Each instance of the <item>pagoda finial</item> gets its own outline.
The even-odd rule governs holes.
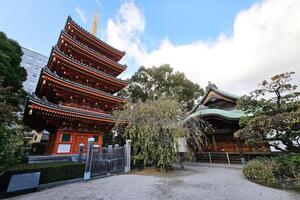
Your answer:
[[[91,30],[91,34],[95,36],[97,35],[98,26],[99,12],[98,10],[96,14],[93,18]]]

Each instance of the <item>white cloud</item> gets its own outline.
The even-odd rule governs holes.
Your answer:
[[[87,19],[85,15],[85,11],[79,7],[76,7],[75,10],[79,17],[83,23],[87,23]]]
[[[187,77],[205,87],[208,81],[215,83],[222,89],[238,94],[244,94],[249,92],[255,88],[260,81],[270,77],[274,74],[292,70],[296,72],[294,79],[299,86],[300,78],[300,58],[299,54],[300,50],[300,1],[296,0],[267,0],[256,4],[248,9],[237,14],[233,26],[233,32],[232,36],[227,36],[221,33],[215,41],[205,41],[199,40],[189,44],[183,45],[174,45],[167,37],[162,41],[160,46],[154,51],[147,52],[139,39],[145,29],[145,21],[143,13],[135,4],[133,1],[125,2],[121,7],[115,19],[109,19],[106,32],[108,42],[114,46],[126,50],[127,54],[125,61],[133,61],[137,64],[149,67],[166,63],[170,64],[174,69],[185,73]]]
[[[142,58],[145,53],[142,49],[142,45],[140,39],[139,40],[140,34],[144,33],[145,25],[145,21],[143,13],[135,4],[132,0],[121,5],[121,7],[117,15],[114,19],[109,19],[107,25],[106,31],[106,35],[108,43],[122,50],[126,50],[127,54],[124,60],[126,61],[130,60],[139,65],[142,63]]]

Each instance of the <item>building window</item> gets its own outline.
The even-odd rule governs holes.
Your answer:
[[[93,136],[95,140],[94,141],[94,142],[98,142],[99,138],[99,136],[94,136],[96,135]]]
[[[62,134],[61,138],[61,142],[70,142],[71,138],[71,135],[69,134]]]

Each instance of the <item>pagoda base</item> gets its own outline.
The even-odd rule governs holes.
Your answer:
[[[97,146],[97,145],[102,146],[103,142],[102,141],[103,133],[94,133],[94,134],[86,132],[64,131],[66,130],[57,130],[55,133],[51,134],[49,138],[49,142],[47,146],[45,154],[50,155],[60,155],[71,154],[75,154],[79,153],[79,145],[82,144],[87,147],[88,138],[94,137],[95,139],[94,145]]]

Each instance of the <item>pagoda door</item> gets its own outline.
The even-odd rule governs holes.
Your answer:
[[[79,144],[84,144],[84,148],[85,147],[87,146],[88,136],[89,135],[76,135],[75,137],[75,141],[74,145],[75,145],[73,148],[73,153],[78,153],[79,149]]]

